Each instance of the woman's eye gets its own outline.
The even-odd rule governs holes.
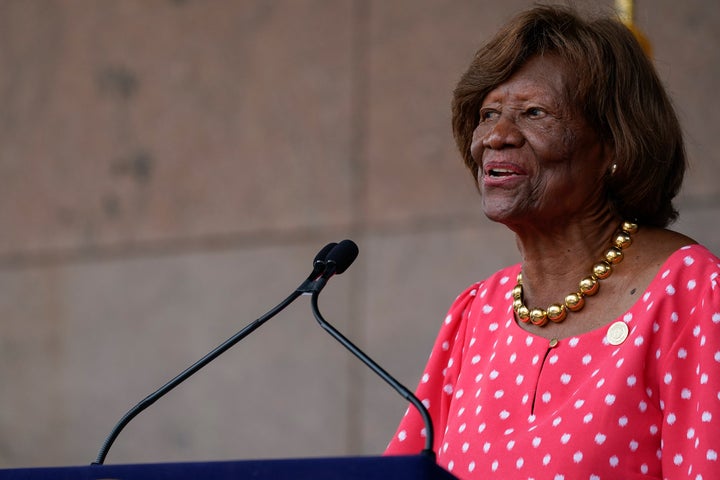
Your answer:
[[[497,116],[499,112],[493,109],[481,109],[480,112],[479,119],[481,122],[490,120]]]
[[[544,116],[545,112],[541,108],[537,107],[531,107],[526,110],[526,113],[529,117],[534,118],[538,118]]]

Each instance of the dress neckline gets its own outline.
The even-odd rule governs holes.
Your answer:
[[[650,282],[645,289],[637,298],[629,308],[621,314],[602,325],[582,333],[559,338],[547,338],[536,334],[521,327],[516,319],[511,304],[509,309],[510,315],[510,323],[512,324],[509,328],[516,332],[521,332],[533,338],[533,342],[539,341],[547,344],[549,348],[554,348],[573,338],[584,339],[599,335],[606,336],[609,329],[619,322],[623,322],[631,328],[635,317],[635,313],[642,305],[648,293],[656,289],[656,285],[661,281],[663,276],[669,265],[675,262],[675,258],[686,253],[690,250],[702,249],[707,250],[700,244],[691,244],[680,247],[667,257],[660,266]],[[517,264],[510,267],[515,274],[519,273],[522,264]]]

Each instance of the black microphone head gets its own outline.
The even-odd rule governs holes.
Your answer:
[[[337,244],[336,242],[331,242],[324,246],[317,254],[314,259],[313,264],[315,268],[322,266],[324,266],[329,253],[333,250]]]
[[[342,274],[354,261],[358,257],[359,250],[356,244],[352,240],[346,239],[338,243],[328,254],[326,258],[326,263],[332,263],[335,265],[334,274]]]

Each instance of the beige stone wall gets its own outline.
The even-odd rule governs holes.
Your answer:
[[[0,10],[0,467],[91,463],[112,425],[134,404],[290,293],[307,274],[316,251],[327,242],[352,237],[361,247],[356,265],[330,283],[320,300],[326,318],[410,388],[414,387],[447,306],[464,286],[517,259],[511,234],[481,218],[474,189],[455,152],[449,126],[449,92],[477,46],[506,18],[532,1],[447,0],[2,0]],[[107,458],[110,463],[371,454],[382,452],[407,404],[316,326],[306,297],[134,420],[121,435]],[[720,252],[720,112],[718,96],[720,11],[714,0],[636,2],[638,22],[653,44],[657,65],[677,105],[687,133],[692,168],[680,201],[682,230]],[[578,1],[579,6],[612,2]]]

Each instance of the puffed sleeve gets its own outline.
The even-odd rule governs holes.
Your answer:
[[[720,471],[720,441],[717,436],[720,429],[720,283],[720,268],[715,257],[703,258],[692,252],[683,258],[686,267],[681,276],[666,287],[665,296],[678,297],[674,310],[668,314],[676,329],[656,355],[661,359],[658,364],[659,406],[663,413],[663,425],[657,426],[662,433],[662,463],[663,477],[671,479],[687,478],[696,479],[718,478]]]
[[[428,410],[433,421],[435,440],[434,451],[438,451],[439,443],[447,421],[447,413],[460,366],[467,325],[467,313],[481,284],[476,284],[467,289],[456,298],[444,320],[417,388],[416,395]],[[385,455],[417,454],[425,447],[426,431],[422,418],[415,408],[408,408],[394,436],[385,451]]]

